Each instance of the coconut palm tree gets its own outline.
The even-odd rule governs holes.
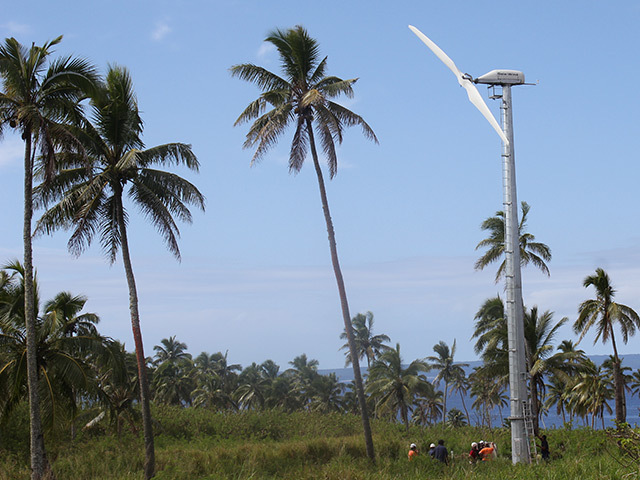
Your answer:
[[[488,249],[478,260],[475,265],[475,270],[482,270],[488,265],[495,262],[504,257],[505,247],[505,217],[503,211],[497,211],[495,216],[487,218],[481,225],[481,229],[489,232],[489,237],[479,242],[476,246],[476,250],[487,247]],[[546,274],[550,274],[546,262],[551,261],[551,252],[548,246],[539,242],[535,242],[535,236],[525,231],[527,217],[530,207],[524,200],[521,204],[522,214],[518,229],[519,234],[521,266],[525,266],[531,263]],[[506,259],[500,264],[494,282],[498,283],[505,273]]]
[[[507,397],[505,394],[505,383],[495,381],[489,368],[484,367],[479,368],[475,368],[473,373],[470,376],[471,394],[475,399],[472,405],[481,415],[482,423],[487,425],[489,429],[492,429],[491,412],[497,406],[500,410],[507,405]]]
[[[34,277],[36,320],[36,353],[39,391],[44,394],[41,399],[42,417],[45,425],[53,426],[58,417],[57,413],[70,412],[73,418],[77,410],[77,399],[80,392],[93,395],[93,374],[91,370],[91,358],[103,357],[109,348],[110,340],[100,335],[94,325],[100,319],[94,314],[80,314],[87,298],[73,296],[67,293],[57,295],[54,300],[47,302],[48,309],[42,315],[38,315],[39,304],[37,290],[37,281]],[[3,394],[0,403],[0,416],[5,419],[27,392],[27,367],[25,359],[27,354],[25,317],[24,310],[24,270],[19,262],[14,262],[3,267],[9,274],[0,291],[0,349],[4,354],[0,368],[0,390]],[[51,306],[60,306],[59,298],[76,298],[75,308],[68,308],[65,315]]]
[[[530,376],[529,381],[534,431],[538,435],[539,419],[545,394],[545,377],[550,374],[564,374],[563,378],[568,379],[568,370],[573,364],[575,357],[574,353],[559,351],[553,353],[555,338],[560,328],[569,320],[565,317],[555,322],[552,312],[546,311],[540,315],[537,305],[524,311],[524,330],[527,367]],[[508,364],[508,335],[503,303],[499,297],[495,297],[486,301],[476,315],[476,327],[473,337],[478,339],[475,346],[476,353],[480,353],[493,378],[500,378],[500,382],[506,385],[509,373]]]
[[[238,387],[234,393],[240,406],[247,409],[261,409],[264,407],[266,394],[272,380],[264,375],[264,371],[261,366],[254,362],[240,372],[238,380]]]
[[[614,389],[611,388],[611,382],[609,378],[603,371],[602,366],[596,366],[592,361],[588,360],[587,365],[584,372],[580,373],[573,382],[569,401],[572,409],[582,415],[591,415],[591,427],[594,428],[596,419],[600,418],[604,430],[604,412],[613,413],[608,403],[615,396]]]
[[[384,334],[373,335],[373,331],[374,317],[372,312],[369,311],[365,314],[358,313],[352,320],[353,333],[355,337],[356,349],[359,354],[359,360],[367,358],[367,367],[370,368],[373,361],[379,356],[381,352],[390,348],[383,342],[389,342],[390,338]],[[340,349],[347,350],[345,366],[351,365],[351,357],[349,349],[349,343],[347,342]],[[345,330],[340,336],[341,339],[349,339]]]
[[[574,332],[579,335],[580,342],[591,328],[595,326],[596,332],[594,344],[601,339],[603,344],[611,340],[613,350],[615,403],[616,420],[619,424],[626,422],[626,401],[620,361],[614,330],[615,325],[619,326],[623,344],[627,343],[629,337],[634,335],[636,331],[640,326],[640,317],[631,307],[614,302],[615,291],[608,275],[602,268],[596,268],[596,274],[587,276],[582,283],[585,288],[592,286],[596,289],[596,298],[587,300],[581,303],[578,310],[579,315],[573,326]]]
[[[175,336],[172,336],[161,340],[161,345],[155,345],[153,348],[156,352],[154,361],[155,365],[160,365],[165,362],[175,363],[181,360],[191,360],[191,355],[186,351],[187,345],[183,342],[177,341]]]
[[[149,401],[149,385],[145,368],[145,359],[140,324],[137,289],[130,253],[128,235],[129,215],[123,199],[126,194],[162,236],[170,252],[179,260],[180,253],[177,241],[179,234],[176,219],[190,223],[192,218],[187,205],[193,205],[204,210],[204,197],[193,184],[175,174],[153,167],[184,166],[197,172],[199,163],[190,146],[182,143],[172,143],[146,148],[141,138],[143,127],[130,75],[124,67],[111,66],[107,74],[106,80],[92,100],[92,117],[75,132],[89,156],[89,166],[76,154],[62,154],[59,159],[60,170],[51,182],[42,185],[36,192],[38,203],[46,207],[54,203],[39,220],[36,231],[40,233],[50,233],[59,228],[71,228],[73,232],[68,243],[69,250],[77,256],[88,248],[95,236],[99,236],[101,245],[110,262],[115,262],[117,253],[121,251],[129,293],[131,322],[138,365],[145,446],[145,478],[152,478],[155,468],[155,458]]]
[[[417,390],[415,402],[415,406],[412,412],[411,419],[411,423],[418,425],[430,425],[436,422],[442,417],[443,407],[443,392],[435,388],[432,383],[428,383],[421,384]]]
[[[331,179],[337,172],[337,158],[335,144],[341,144],[345,127],[360,126],[365,136],[377,142],[375,134],[363,118],[332,100],[340,95],[353,96],[353,85],[357,79],[344,80],[334,76],[326,76],[327,58],[320,58],[318,44],[302,26],[286,30],[276,30],[270,33],[265,40],[275,46],[279,55],[284,75],[278,75],[254,64],[242,64],[231,67],[231,75],[255,84],[264,92],[245,109],[236,121],[235,125],[253,121],[244,144],[245,148],[256,148],[252,163],[261,159],[285,132],[290,125],[294,124],[294,134],[290,150],[289,165],[290,172],[297,172],[301,169],[308,151],[310,150],[317,178],[328,235],[332,263],[340,298],[344,327],[347,333],[362,419],[367,453],[371,461],[375,460],[372,438],[358,358],[358,352],[352,328],[345,286],[339,262],[333,224],[329,208],[324,179],[316,146],[316,134],[327,160]]]
[[[344,384],[339,381],[335,373],[333,371],[328,375],[319,375],[312,381],[311,388],[310,410],[323,413],[340,412],[343,410],[343,401],[342,394],[346,388]]]
[[[529,383],[534,432],[535,437],[539,434],[539,421],[546,392],[545,376],[558,372],[564,372],[565,362],[571,358],[571,354],[563,354],[562,352],[552,353],[554,348],[553,342],[560,328],[568,321],[567,316],[554,322],[553,312],[547,311],[538,315],[538,307],[536,306],[525,312],[524,321],[527,365],[530,377]]]
[[[423,360],[415,360],[405,368],[403,366],[399,343],[395,349],[384,351],[371,367],[367,383],[367,390],[376,402],[377,409],[381,412],[390,414],[391,418],[397,418],[398,413],[407,430],[409,427],[409,413],[413,407],[416,396],[421,390],[424,383],[428,383],[424,374],[429,368]]]
[[[67,122],[77,121],[81,114],[80,101],[85,94],[90,91],[96,79],[95,69],[83,59],[67,56],[51,62],[51,56],[56,45],[62,40],[61,36],[40,46],[23,47],[15,38],[7,38],[0,47],[0,78],[2,82],[0,93],[0,137],[9,128],[17,131],[25,142],[24,159],[24,216],[23,233],[24,251],[23,266],[25,274],[25,314],[28,351],[27,358],[27,368],[29,377],[30,439],[32,479],[39,479],[46,475],[53,476],[46,456],[39,409],[39,396],[37,387],[36,336],[33,275],[32,232],[33,203],[32,196],[34,167],[36,154],[41,153],[48,179],[55,168],[54,148],[77,149],[77,145],[66,126]]]
[[[435,385],[443,381],[445,385],[444,390],[442,420],[444,422],[447,415],[446,404],[449,391],[449,386],[455,379],[465,375],[463,367],[468,367],[470,364],[462,363],[455,363],[454,360],[456,349],[456,343],[455,338],[451,348],[442,340],[432,348],[437,356],[429,356],[425,359],[428,364],[429,370],[439,370],[433,381]]]
[[[453,407],[448,413],[446,422],[447,426],[454,428],[464,427],[468,424],[467,420],[464,414],[459,410]]]

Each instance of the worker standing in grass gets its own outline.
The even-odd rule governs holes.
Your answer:
[[[412,443],[410,446],[410,448],[408,454],[408,460],[411,461],[415,459],[418,455],[418,452],[416,444]]]
[[[550,457],[550,453],[549,446],[546,435],[542,435],[538,438],[540,438],[541,442],[539,446],[541,454],[542,459],[546,461],[548,461]]]
[[[448,452],[445,446],[444,445],[444,440],[440,439],[439,441],[438,439],[438,444],[435,448],[433,457],[438,460],[446,464],[448,464]]]

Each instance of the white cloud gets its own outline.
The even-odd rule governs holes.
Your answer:
[[[260,47],[257,53],[258,58],[262,59],[267,58],[272,56],[273,52],[277,51],[276,50],[276,46],[271,43],[267,42],[263,42]]]
[[[160,41],[164,39],[172,30],[166,21],[157,21],[151,36],[154,41]]]
[[[31,33],[31,27],[25,24],[20,24],[16,22],[10,21],[1,25],[2,29],[6,30],[9,35],[21,35]]]

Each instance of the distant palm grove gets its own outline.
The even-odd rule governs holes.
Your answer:
[[[440,339],[418,359],[403,358],[400,344],[375,328],[374,312],[351,313],[343,279],[320,159],[327,161],[329,179],[338,173],[336,149],[347,127],[357,126],[367,139],[378,142],[373,130],[362,117],[333,101],[342,94],[351,98],[356,80],[327,76],[327,57],[320,56],[318,43],[301,27],[271,32],[265,39],[277,48],[283,70],[277,74],[252,64],[233,65],[229,74],[258,86],[261,94],[240,113],[235,125],[249,124],[244,147],[254,149],[253,162],[262,159],[284,134],[291,131],[289,171],[298,172],[309,154],[318,180],[322,212],[328,232],[330,259],[339,293],[342,324],[335,320],[335,335],[344,341],[345,365],[353,368],[353,382],[344,384],[334,373],[322,374],[318,362],[302,352],[284,366],[262,358],[249,365],[239,365],[224,352],[189,353],[187,345],[170,333],[150,352],[144,351],[134,268],[135,253],[129,249],[129,224],[144,219],[153,225],[174,257],[180,259],[178,221],[191,223],[191,208],[205,209],[205,198],[196,186],[170,171],[178,165],[197,172],[200,165],[189,144],[174,142],[148,147],[142,142],[143,123],[128,69],[109,65],[104,76],[89,61],[76,57],[54,57],[54,48],[63,37],[30,48],[8,37],[0,47],[0,135],[13,129],[24,140],[24,257],[20,260],[8,259],[0,267],[0,453],[4,447],[2,430],[20,414],[29,417],[29,472],[34,480],[55,478],[56,460],[46,455],[53,431],[68,430],[72,439],[81,432],[94,435],[140,435],[145,448],[141,475],[147,480],[158,474],[154,430],[164,428],[153,417],[153,409],[165,406],[221,414],[281,412],[357,416],[369,461],[380,458],[373,441],[371,421],[386,421],[405,429],[438,425],[451,430],[474,424],[490,430],[506,427],[493,413],[508,406],[509,381],[507,321],[502,297],[487,298],[477,309],[470,338]],[[525,306],[524,325],[533,435],[540,435],[543,415],[553,411],[568,426],[605,427],[605,416],[614,413],[618,426],[627,422],[627,397],[640,395],[640,371],[625,366],[619,350],[640,327],[640,319],[633,308],[617,301],[612,279],[602,268],[584,274],[585,300],[576,307],[576,318],[558,318],[545,306]],[[99,312],[85,312],[87,298],[60,285],[60,293],[49,299],[40,299],[32,249],[37,237],[59,231],[69,232],[68,249],[78,257],[97,239],[109,264],[122,260],[127,287],[134,351],[126,352],[122,341],[101,335]],[[484,251],[475,265],[476,270],[497,264],[496,283],[504,279],[504,214],[500,210],[480,224],[487,237],[476,248]],[[524,201],[519,225],[522,267],[530,264],[550,276],[551,249],[527,231],[526,220],[532,208]],[[595,341],[611,344],[611,358],[597,366],[579,345],[587,333],[595,334]],[[456,359],[457,342],[472,341],[482,364],[474,369]],[[558,338],[564,324],[572,325],[576,338]],[[453,397],[461,399],[462,409],[449,407]]]

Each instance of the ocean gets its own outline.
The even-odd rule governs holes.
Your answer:
[[[628,391],[626,395],[627,409],[627,421],[631,426],[640,425],[640,397],[630,395]],[[544,429],[563,428],[563,419],[553,411],[541,416],[540,427]],[[353,370],[349,368],[318,370],[323,374],[335,373],[340,381],[347,383],[353,381]],[[501,426],[504,419],[510,415],[508,404],[502,411],[496,408],[492,412],[492,426]],[[623,356],[623,366],[629,367],[634,371],[640,368],[640,354],[629,354]],[[465,412],[460,394],[450,394],[447,399],[447,411],[455,408]],[[471,406],[473,400],[467,394],[464,399],[470,418],[470,423],[476,426],[480,421],[479,415]],[[615,412],[614,400],[608,403],[613,413],[604,413],[604,424],[606,428],[614,426]],[[610,357],[604,355],[588,356],[597,366]],[[461,363],[468,363],[469,367],[465,369],[468,375],[477,366],[481,365],[480,361],[460,362]],[[574,418],[572,425],[573,428],[588,426],[583,423],[582,419]],[[599,418],[594,425],[596,429],[602,429],[602,423]],[[363,374],[366,374],[367,368],[361,366]],[[435,375],[427,376],[431,382]],[[570,421],[567,414],[566,419]]]

